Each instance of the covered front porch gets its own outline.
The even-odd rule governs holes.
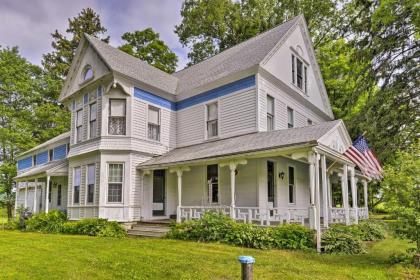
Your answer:
[[[51,210],[67,210],[68,166],[67,160],[62,160],[40,166],[19,174],[15,177],[16,187],[16,194],[15,211],[22,207],[32,213],[39,213],[43,212],[47,213]]]

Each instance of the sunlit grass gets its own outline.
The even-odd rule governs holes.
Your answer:
[[[255,279],[414,279],[420,275],[414,268],[388,264],[388,256],[393,252],[402,252],[411,245],[406,242],[391,238],[371,245],[367,255],[353,256],[341,256],[319,255],[314,252],[275,250],[266,251],[241,248],[218,244],[208,244],[160,239],[127,238],[120,239],[28,233],[0,230],[0,279],[240,279],[240,266],[236,259],[240,255],[253,255],[256,259],[255,270]]]

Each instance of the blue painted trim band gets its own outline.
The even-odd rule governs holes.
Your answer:
[[[32,156],[29,156],[25,158],[18,161],[18,169],[19,171],[22,170],[32,167]]]
[[[171,110],[176,111],[180,110],[202,103],[224,96],[237,91],[245,89],[250,87],[255,86],[256,83],[254,74],[250,76],[236,81],[213,89],[199,94],[180,101],[176,102],[171,101],[156,95],[152,93],[138,88],[134,88],[134,96],[137,98]]]
[[[58,160],[66,158],[67,152],[67,145],[65,144],[58,146],[53,149],[54,150],[53,155],[53,160]]]

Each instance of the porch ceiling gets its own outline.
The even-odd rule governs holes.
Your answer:
[[[297,128],[255,133],[224,139],[203,143],[191,146],[174,149],[163,155],[149,160],[138,165],[137,168],[142,169],[151,169],[161,167],[181,164],[204,160],[214,159],[232,156],[246,155],[252,153],[261,153],[265,151],[274,151],[280,149],[289,149],[316,146],[320,138],[336,126],[341,120],[334,120],[336,121],[325,122],[315,125]]]
[[[68,163],[67,159],[51,162],[47,164],[36,167],[29,170],[20,174],[13,179],[16,181],[21,181],[25,179],[35,178],[45,176],[67,176],[68,172]]]

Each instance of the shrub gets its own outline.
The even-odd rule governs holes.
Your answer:
[[[299,225],[284,225],[276,227],[262,227],[251,224],[237,223],[228,217],[220,213],[210,212],[206,212],[200,220],[187,221],[183,223],[173,225],[167,237],[175,239],[201,241],[207,242],[216,241],[238,246],[261,249],[276,248],[299,249],[314,248],[314,235],[312,231]]]
[[[314,231],[302,226],[293,224],[289,224],[287,225],[279,226],[273,229],[273,236],[275,247],[279,248],[288,249],[307,249],[315,247],[315,243],[314,236],[315,232]]]
[[[364,241],[374,241],[381,240],[385,238],[385,230],[384,226],[380,223],[372,220],[367,220],[359,223],[358,227],[359,227],[361,234],[361,239]]]
[[[55,210],[48,213],[41,213],[34,215],[29,219],[25,221],[25,229],[28,231],[34,231],[50,233],[60,233],[62,230],[62,224],[67,221],[67,217],[65,213],[61,211]]]
[[[360,254],[365,252],[364,246],[359,236],[355,235],[350,232],[344,232],[341,228],[337,227],[332,227],[324,232],[322,235],[321,245],[324,249],[324,253],[335,254],[347,254],[351,255],[356,254]]]

